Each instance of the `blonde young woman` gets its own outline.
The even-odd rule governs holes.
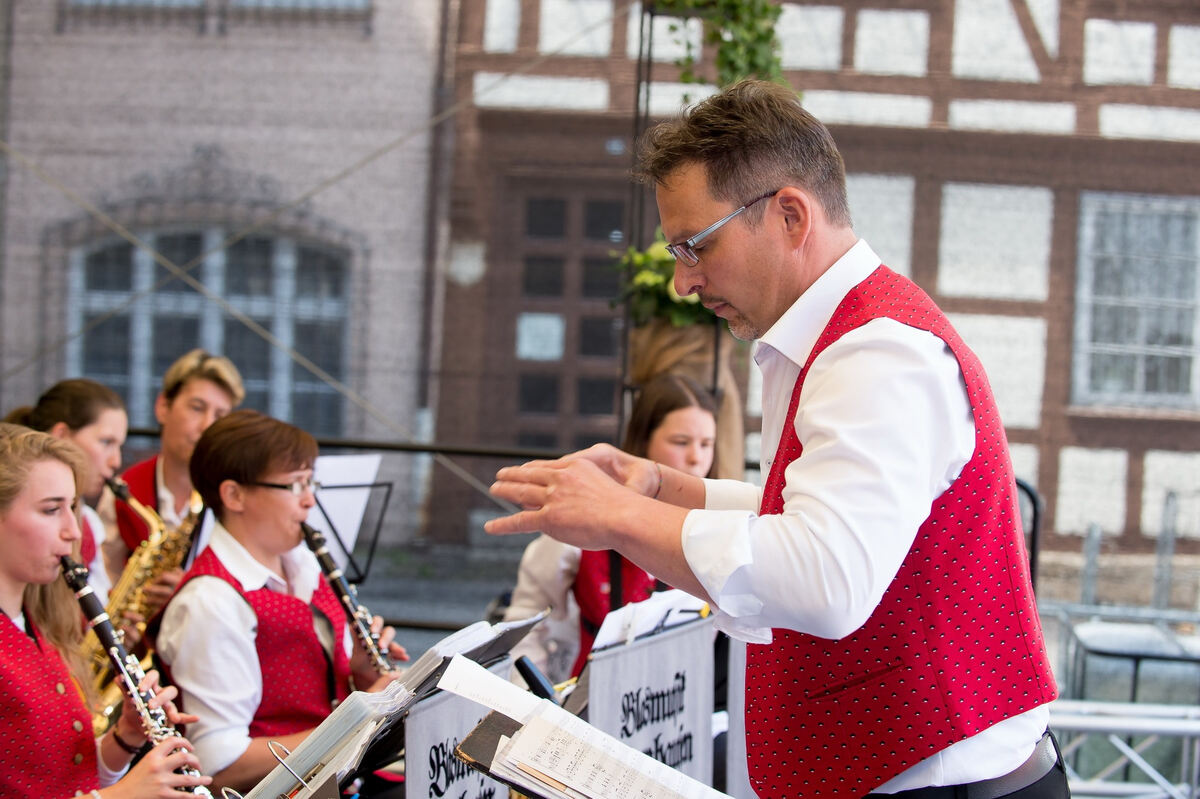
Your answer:
[[[187,740],[176,738],[152,747],[137,765],[130,769],[131,758],[147,743],[136,708],[127,700],[119,721],[101,737],[93,737],[90,714],[77,674],[88,674],[79,656],[82,633],[79,603],[61,577],[61,557],[78,557],[81,532],[75,515],[86,462],[76,445],[21,426],[0,423],[0,609],[0,770],[0,796],[89,796],[93,799],[178,799],[177,787],[207,784],[210,778],[175,773],[180,767],[200,768]],[[178,712],[172,703],[174,687],[159,691],[150,704],[163,708],[174,725],[195,720]],[[141,687],[157,690],[157,675],[151,671]]]
[[[109,387],[89,379],[75,378],[60,381],[45,391],[34,405],[15,409],[6,416],[4,421],[22,425],[74,443],[84,452],[88,468],[85,478],[80,484],[80,493],[87,502],[81,505],[82,558],[90,573],[89,582],[105,605],[113,578],[120,575],[119,567],[114,575],[107,573],[101,551],[107,535],[105,526],[95,508],[106,490],[105,481],[114,476],[121,465],[121,448],[128,432],[128,419],[122,398]]]

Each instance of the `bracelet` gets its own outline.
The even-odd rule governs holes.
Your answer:
[[[122,739],[119,735],[115,726],[112,728],[112,736],[117,745],[128,754],[135,755],[141,752],[143,747],[142,745],[134,746]]]
[[[657,487],[651,499],[657,499],[661,491],[663,483],[663,477],[661,467],[661,465],[656,462],[655,463],[658,479]]]

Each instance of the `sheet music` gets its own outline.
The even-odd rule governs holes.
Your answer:
[[[621,743],[547,700],[539,699],[466,659],[455,656],[439,684],[439,688],[468,697],[524,724],[507,744],[499,747],[490,767],[493,773],[536,792],[560,799],[627,797],[631,799],[713,799],[723,794]],[[566,786],[561,789],[522,770],[522,764]]]
[[[678,589],[654,593],[645,600],[624,605],[606,615],[593,643],[593,650],[598,650],[619,643],[629,643],[635,638],[653,631],[695,619],[708,606],[704,601]]]

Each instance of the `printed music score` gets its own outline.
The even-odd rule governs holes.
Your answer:
[[[512,735],[502,735],[493,754],[475,758],[462,750],[469,742],[464,740],[459,752],[464,759],[512,785],[548,799],[587,799],[620,796],[638,799],[713,799],[726,796],[600,731],[551,702],[526,693],[467,659],[455,656],[437,685],[442,689],[480,702],[515,723]]]

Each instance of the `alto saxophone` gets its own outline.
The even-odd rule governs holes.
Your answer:
[[[371,628],[372,615],[366,607],[359,603],[355,589],[346,579],[342,571],[330,554],[326,546],[326,540],[321,532],[302,522],[300,526],[307,545],[316,557],[325,577],[341,602],[347,618],[378,672],[385,673],[393,671],[397,668],[381,650],[378,636]]]
[[[173,530],[167,527],[159,515],[132,496],[126,483],[118,478],[111,478],[105,481],[116,497],[131,507],[147,524],[149,535],[130,556],[120,577],[110,592],[106,611],[109,619],[121,621],[132,615],[143,619],[136,624],[139,633],[143,633],[146,625],[146,605],[143,589],[164,573],[181,566],[191,545],[192,535],[203,511],[203,504],[193,491],[188,514],[178,528]],[[114,681],[115,675],[104,643],[96,636],[89,636],[84,643],[84,651],[93,668],[95,690],[101,698],[100,708],[93,717],[93,726],[98,734],[108,728],[122,701],[121,686]],[[149,652],[142,662],[144,668],[149,666]],[[123,631],[118,630],[116,634],[123,639]]]
[[[156,745],[173,737],[181,737],[162,708],[151,708],[148,703],[154,696],[153,692],[140,690],[139,685],[145,674],[137,658],[126,651],[122,642],[122,634],[114,628],[107,613],[87,581],[89,572],[85,567],[64,556],[61,560],[63,577],[75,593],[90,627],[102,644],[115,676],[114,682],[120,685],[123,692],[131,698],[137,708],[147,739]],[[190,786],[179,790],[203,797],[213,797],[205,786]],[[200,776],[199,772],[185,765],[178,772],[192,776]]]

